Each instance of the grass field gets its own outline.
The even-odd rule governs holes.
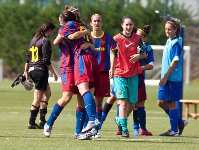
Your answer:
[[[130,134],[130,138],[123,138],[114,135],[117,128],[114,122],[115,112],[115,105],[109,114],[109,115],[100,132],[102,138],[98,139],[93,139],[89,141],[84,141],[74,140],[73,138],[75,126],[75,117],[76,97],[74,97],[70,104],[66,106],[56,121],[53,128],[51,137],[49,138],[44,137],[42,129],[32,130],[27,129],[28,120],[30,115],[29,111],[33,97],[33,91],[25,91],[21,85],[10,89],[11,81],[2,81],[0,84],[0,150],[113,150],[126,150],[130,149],[145,150],[195,150],[199,149],[199,121],[190,118],[188,121],[189,122],[183,133],[183,135],[179,137],[160,137],[159,134],[169,129],[169,122],[168,118],[156,104],[157,87],[153,86],[147,86],[148,100],[146,101],[147,119],[147,129],[152,132],[154,136],[148,137],[133,137],[132,120],[132,114],[129,118],[128,122]],[[184,99],[198,99],[199,95],[199,90],[198,81],[196,81],[187,86],[184,87]],[[47,119],[56,101],[61,95],[61,84],[51,84],[52,96],[49,102]]]

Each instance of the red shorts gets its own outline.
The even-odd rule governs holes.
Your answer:
[[[144,75],[143,74],[139,74],[138,77],[138,102],[141,102],[146,100],[146,89],[144,79]]]
[[[74,93],[77,93],[78,91],[78,90],[74,83],[74,73],[72,72],[65,72],[67,73],[63,73],[60,75],[62,83],[62,92],[71,91]]]
[[[101,86],[95,89],[95,95],[94,93],[95,96],[104,97],[110,97],[110,85],[109,72],[100,72],[100,76]]]
[[[89,82],[89,87],[91,88],[95,87],[99,87],[100,85],[100,76],[98,64],[97,59],[94,57],[93,56],[84,54],[85,55],[80,55],[77,57],[75,57],[74,73],[75,85],[77,85],[84,82]]]

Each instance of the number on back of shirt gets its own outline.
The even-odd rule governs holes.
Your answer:
[[[32,46],[29,51],[31,52],[31,62],[37,62],[38,60],[38,47],[36,47]]]

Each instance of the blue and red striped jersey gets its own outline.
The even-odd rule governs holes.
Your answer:
[[[90,55],[96,56],[95,52],[90,48],[81,49],[80,46],[85,42],[89,42],[91,41],[88,35],[87,35],[84,37],[76,40],[72,40],[71,39],[70,44],[75,56],[76,56],[80,54],[92,54]],[[68,21],[66,25],[64,27],[62,32],[61,33],[62,36],[66,37],[78,31],[81,31],[87,28],[84,24],[72,21]]]
[[[100,37],[96,37],[92,35],[94,37],[95,43],[95,47],[96,51],[95,52],[97,55],[97,59],[99,66],[99,70],[101,71],[108,72],[110,68],[110,51],[116,49],[117,47],[116,41],[115,41],[111,35],[103,32],[101,36]]]
[[[60,66],[60,73],[69,72],[74,72],[74,57],[72,49],[71,50],[70,45],[68,41],[64,40],[63,41],[59,43],[59,50]],[[57,32],[62,35],[65,32],[63,32],[66,25],[66,23],[64,26],[60,27],[59,31]]]

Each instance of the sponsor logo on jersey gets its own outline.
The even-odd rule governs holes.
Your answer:
[[[135,43],[133,42],[128,44],[125,43],[125,47],[127,48],[131,46],[131,45]]]

